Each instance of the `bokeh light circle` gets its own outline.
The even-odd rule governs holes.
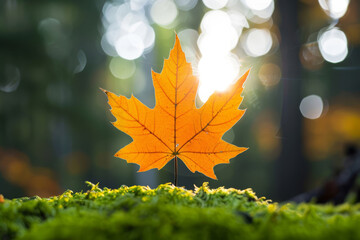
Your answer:
[[[349,3],[349,0],[319,0],[319,3],[320,5],[327,14],[328,15],[333,18],[336,19],[340,18],[345,15],[345,14],[347,11]]]
[[[269,52],[271,48],[273,43],[271,34],[270,34],[269,30],[265,29],[250,29],[247,33],[245,37],[245,42],[244,40],[243,46],[245,51],[249,56],[256,57],[264,55]]]
[[[322,100],[319,96],[315,95],[310,95],[304,98],[303,98],[299,106],[301,114],[306,118],[311,119],[316,119],[320,117],[323,111],[324,105]]]
[[[229,16],[226,12],[219,10],[214,10],[206,13],[202,20],[200,27],[202,31],[199,37],[198,41],[198,45],[200,50],[203,55],[226,55],[230,51],[237,45],[238,39],[238,33],[232,24]]]
[[[261,11],[269,7],[273,1],[274,0],[243,0],[243,1],[246,5],[247,6],[252,10]]]
[[[115,1],[110,3],[108,2],[105,3],[102,10],[103,14],[102,21],[105,31],[101,40],[101,46],[106,54],[113,57],[120,56],[126,59],[131,60],[139,57],[143,54],[151,50],[154,45],[155,39],[155,34],[154,30],[150,25],[146,14],[145,8],[150,2],[147,0],[131,0],[121,4],[120,2]]]
[[[334,28],[321,33],[321,34],[318,41],[319,43],[319,48],[321,53],[325,60],[332,63],[336,63],[340,62],[344,60],[348,54],[348,50],[347,39],[345,33],[338,29]]]
[[[281,78],[281,70],[279,66],[275,64],[271,63],[265,63],[260,67],[258,75],[261,82],[264,86],[269,87],[274,86],[278,84]]]
[[[8,64],[6,64],[3,69],[0,69],[0,91],[8,93],[15,91],[18,87],[20,83],[21,77],[19,69],[15,66]]]
[[[179,9],[183,10],[184,11],[188,11],[194,8],[197,4],[198,0],[175,0],[175,2]]]
[[[111,59],[109,66],[110,71],[114,77],[121,79],[126,79],[131,77],[135,72],[136,68],[136,64],[132,61],[126,60],[119,57],[115,57]]]
[[[201,21],[200,27],[202,31],[203,32],[207,32],[215,30],[224,26],[232,25],[231,24],[231,20],[229,16],[225,11],[219,10],[214,10],[206,13],[203,17]]]
[[[134,34],[126,34],[118,39],[115,43],[115,48],[119,56],[125,59],[129,60],[133,60],[140,57],[143,54],[144,50],[144,44],[142,40],[138,35]]]
[[[203,33],[201,33],[198,39],[198,44],[200,51],[203,55],[225,55],[235,47],[238,41],[237,34],[236,30],[232,27],[225,27],[220,30],[215,32]]]
[[[167,26],[171,24],[176,18],[178,14],[178,12],[177,8],[175,4],[172,0],[158,0],[153,3],[153,4],[150,10],[150,15],[154,22],[159,25],[162,26]]]
[[[228,1],[229,0],[203,0],[204,5],[209,8],[212,9],[220,9],[226,6],[226,5]]]
[[[249,25],[245,16],[241,12],[233,10],[229,10],[231,11],[227,11],[227,13],[231,21],[232,26],[236,29],[239,38],[242,33],[243,28],[249,28]]]
[[[265,8],[261,10],[258,10],[252,9],[252,13],[260,19],[256,19],[252,18],[250,20],[254,22],[258,22],[261,23],[267,21],[272,15],[275,9],[275,5],[273,1],[271,1],[269,5]]]

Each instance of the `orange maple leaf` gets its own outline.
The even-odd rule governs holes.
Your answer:
[[[180,42],[177,36],[174,47],[171,51],[169,58],[165,60],[163,69],[160,74],[152,71],[153,82],[155,90],[156,106],[151,110],[132,95],[130,99],[123,96],[118,96],[108,91],[103,90],[107,95],[112,114],[115,116],[116,120],[113,125],[133,138],[133,142],[118,151],[115,156],[124,159],[129,163],[135,163],[140,165],[139,173],[155,168],[160,169],[167,164],[170,160],[180,158],[191,172],[198,171],[211,178],[216,179],[213,168],[216,164],[229,163],[229,159],[233,158],[248,149],[230,144],[221,139],[224,133],[229,130],[246,112],[238,108],[243,99],[240,95],[243,90],[243,84],[249,74],[249,70],[233,85],[226,92],[215,92],[201,108],[196,108],[195,103],[196,94],[198,87],[198,80],[192,73],[191,63],[186,62],[185,55],[181,48]]]

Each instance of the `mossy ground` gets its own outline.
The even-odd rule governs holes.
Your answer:
[[[316,239],[360,239],[360,205],[352,205],[346,204],[338,206],[326,205],[302,204],[298,205],[290,204],[280,205],[257,197],[251,189],[241,190],[220,188],[216,189],[209,189],[206,184],[192,191],[166,184],[162,185],[155,189],[137,186],[129,187],[123,186],[118,189],[101,189],[96,185],[89,183],[91,189],[86,192],[75,193],[67,191],[61,195],[50,198],[41,198],[37,197],[6,200],[0,204],[0,239]]]

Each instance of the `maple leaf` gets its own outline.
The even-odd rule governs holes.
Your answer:
[[[181,48],[180,42],[177,35],[174,47],[170,52],[169,58],[165,59],[163,69],[160,74],[152,71],[152,75],[155,92],[156,104],[154,108],[150,109],[133,96],[129,98],[118,96],[108,91],[104,90],[108,98],[108,102],[111,107],[111,113],[115,116],[116,120],[113,125],[133,138],[133,142],[118,151],[115,156],[124,159],[129,163],[135,163],[140,165],[139,173],[155,168],[160,169],[173,159],[180,158],[191,172],[198,171],[211,178],[217,179],[213,169],[216,164],[229,163],[229,159],[233,158],[248,149],[230,144],[221,139],[223,134],[231,128],[243,115],[246,111],[238,108],[243,99],[240,95],[243,90],[243,84],[249,74],[249,70],[233,85],[226,92],[215,92],[201,108],[196,108],[195,103],[196,94],[198,87],[198,80],[192,73],[191,63],[186,62],[185,55]]]

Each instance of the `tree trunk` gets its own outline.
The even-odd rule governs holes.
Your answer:
[[[303,191],[304,184],[306,176],[306,162],[303,156],[302,133],[302,117],[299,110],[301,87],[301,65],[299,59],[299,53],[300,47],[298,33],[298,1],[281,0],[277,1],[281,16],[280,23],[281,41],[280,48],[282,60],[282,76],[283,98],[281,122],[279,134],[281,138],[282,147],[281,154],[277,162],[276,169],[276,200],[281,201],[286,200],[298,194]]]

